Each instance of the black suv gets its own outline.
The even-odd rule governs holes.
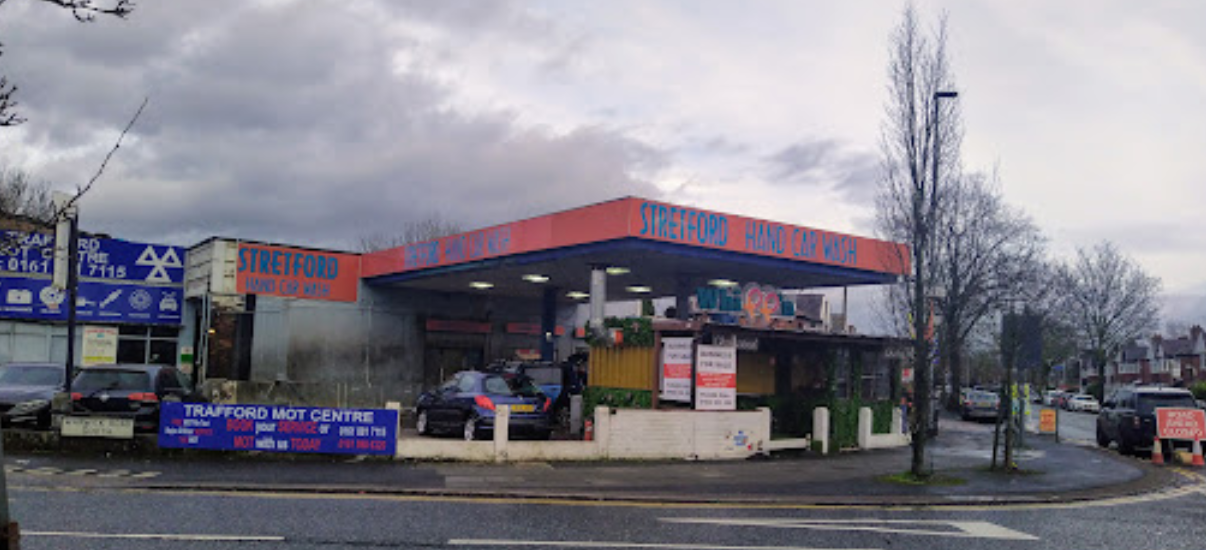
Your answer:
[[[133,419],[135,431],[158,431],[160,402],[165,401],[204,402],[203,396],[194,390],[193,385],[188,376],[173,366],[136,364],[114,364],[81,368],[72,383],[72,415],[85,416],[109,416]]]
[[[1138,449],[1151,450],[1156,433],[1156,409],[1165,407],[1195,409],[1197,405],[1193,396],[1188,390],[1177,388],[1136,386],[1117,389],[1106,398],[1097,417],[1096,432],[1096,439],[1099,446],[1108,447],[1111,442],[1117,442],[1120,454],[1132,454]],[[1171,448],[1161,449],[1171,451]]]

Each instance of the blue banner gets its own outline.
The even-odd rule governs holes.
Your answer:
[[[147,286],[126,283],[81,281],[78,288],[77,301],[77,321],[180,325],[182,321],[181,312],[184,291],[179,287],[167,287]],[[36,279],[12,277],[0,277],[0,317],[63,321],[67,319],[66,292],[52,288],[50,279]]]
[[[184,279],[185,248],[141,243],[108,238],[80,236],[79,242],[79,276],[85,279],[100,279],[135,283],[181,285]],[[4,230],[0,242],[0,271],[16,274],[41,275],[53,275],[54,235]]]
[[[166,402],[161,405],[159,447],[223,450],[391,455],[396,454],[398,411],[377,409],[345,409],[251,405],[231,405]]]

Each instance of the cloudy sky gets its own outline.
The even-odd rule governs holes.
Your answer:
[[[351,249],[361,234],[392,231],[408,220],[439,216],[469,229],[630,194],[791,223],[869,235],[886,85],[887,41],[904,4],[884,1],[561,1],[393,0],[141,2],[129,19],[80,24],[65,11],[33,0],[11,0],[0,6],[0,71],[18,84],[24,126],[0,130],[0,161],[68,188],[89,177],[144,95],[151,103],[104,178],[82,204],[85,227],[122,237],[188,245],[212,235]],[[945,9],[949,16],[952,54],[966,129],[963,151],[968,168],[999,169],[1008,201],[1031,214],[1050,238],[1056,255],[1109,238],[1163,280],[1168,293],[1206,295],[1206,200],[1206,2],[1011,1],[919,1],[926,22]]]

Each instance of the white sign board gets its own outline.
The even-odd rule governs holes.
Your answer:
[[[669,401],[690,402],[691,397],[692,357],[692,346],[693,338],[663,338],[661,399]]]
[[[85,326],[83,331],[82,344],[82,365],[87,366],[116,363],[117,359],[118,331],[117,327]]]
[[[86,417],[64,416],[61,428],[61,437],[91,437],[121,439],[132,439],[134,432],[134,422],[132,418],[101,417]]]
[[[697,362],[695,404],[695,410],[736,410],[736,375],[737,371],[736,348],[706,345],[699,345],[697,349]]]

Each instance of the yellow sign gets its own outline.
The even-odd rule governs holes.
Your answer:
[[[1040,433],[1045,433],[1052,434],[1056,433],[1057,427],[1057,412],[1053,409],[1042,409],[1040,416]]]

